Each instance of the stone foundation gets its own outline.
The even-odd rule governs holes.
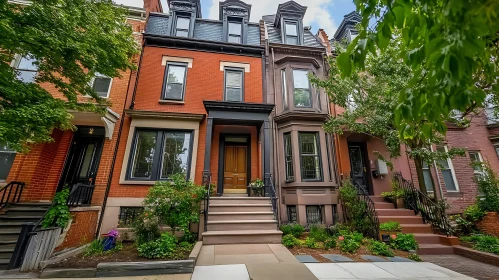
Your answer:
[[[477,225],[478,229],[483,232],[487,234],[492,235],[499,237],[499,213],[495,212],[487,212],[485,216],[483,218]]]

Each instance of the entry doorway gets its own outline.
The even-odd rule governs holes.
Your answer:
[[[60,179],[57,192],[61,191],[65,186],[69,186],[70,188],[79,183],[87,185],[95,185],[95,181],[100,160],[104,141],[104,134],[105,132],[103,127],[79,127],[73,138],[71,147],[68,153],[63,173]]]
[[[369,178],[370,167],[369,162],[367,156],[366,147],[365,143],[348,143],[351,172],[350,175],[352,180],[358,184],[367,194],[372,194],[370,184],[370,176]]]
[[[220,134],[220,148],[219,175],[219,181],[218,192],[228,194],[246,194],[250,176],[250,135],[228,135]]]

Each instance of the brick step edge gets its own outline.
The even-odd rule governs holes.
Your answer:
[[[481,262],[497,266],[499,267],[499,255],[494,254],[475,250],[473,249],[458,245],[459,246],[454,246],[453,245],[455,254],[459,255]]]

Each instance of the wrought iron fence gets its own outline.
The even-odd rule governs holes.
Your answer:
[[[1,198],[0,201],[0,209],[4,208],[4,207],[10,203],[18,203],[20,200],[23,191],[25,187],[25,183],[24,182],[12,181],[0,189]]]
[[[369,196],[369,195],[356,181],[352,180],[352,184],[357,190],[357,198],[361,204],[365,205],[364,214],[366,224],[363,225],[364,231],[363,229],[363,234],[368,236],[376,240],[379,240],[379,225],[380,225],[377,213],[375,207],[374,203]]]
[[[445,212],[445,209],[439,205],[425,194],[415,187],[412,181],[407,180],[403,178],[401,172],[394,173],[393,179],[404,192],[404,199],[406,208],[413,210],[415,214],[420,215],[423,219],[424,222],[430,224],[434,232],[447,235],[448,236],[452,235],[453,231],[450,221]]]
[[[74,185],[72,189],[68,199],[67,204],[70,207],[76,207],[84,205],[90,205],[92,200],[93,194],[95,187],[94,185],[86,185],[81,183],[77,183],[79,184]]]
[[[279,221],[278,211],[278,198],[276,192],[274,183],[272,178],[272,174],[270,174],[270,175],[265,181],[265,190],[264,192],[266,197],[269,197],[271,201],[273,214],[274,214],[274,219],[278,221]],[[279,222],[277,224],[277,228],[279,228]]]

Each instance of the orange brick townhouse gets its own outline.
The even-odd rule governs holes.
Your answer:
[[[92,82],[93,88],[99,96],[107,99],[110,103],[103,114],[88,112],[72,112],[74,117],[72,121],[76,127],[76,131],[62,131],[55,128],[52,133],[53,142],[33,145],[29,154],[19,154],[0,144],[0,199],[0,250],[8,256],[12,251],[17,239],[17,233],[22,222],[38,222],[56,193],[69,184],[71,190],[70,203],[73,219],[70,233],[64,246],[73,247],[92,240],[95,234],[100,211],[103,204],[116,148],[119,139],[120,129],[124,116],[124,110],[128,105],[129,82],[135,80],[136,71],[121,72],[121,77],[113,78],[97,75]],[[127,20],[137,41],[141,41],[147,12],[161,10],[160,2],[147,0],[143,8],[126,7],[129,12]],[[12,65],[19,73],[19,77],[26,82],[35,82],[37,70],[33,60],[17,56]],[[14,202],[19,198],[20,205],[8,205],[4,209],[5,202],[13,202],[16,187],[10,188],[12,181],[26,183],[21,196],[16,198]],[[49,83],[41,85],[56,97],[62,97],[61,93]],[[29,2],[16,0],[11,3],[26,4]],[[87,98],[81,96],[81,102],[89,102]],[[7,201],[8,194],[12,195]]]
[[[275,105],[265,103],[264,57],[265,49],[261,42],[263,33],[259,23],[249,23],[251,6],[241,1],[228,0],[219,4],[220,13],[219,20],[202,19],[200,0],[168,0],[169,13],[150,13],[144,35],[144,46],[136,84],[131,97],[131,106],[125,110],[125,120],[110,190],[107,200],[101,232],[105,232],[114,227],[129,228],[151,186],[158,181],[169,180],[173,174],[184,174],[197,184],[203,184],[209,180],[220,197],[214,198],[210,202],[207,232],[202,235],[205,242],[212,242],[211,238],[221,238],[223,242],[236,242],[237,237],[227,230],[254,229],[261,238],[281,238],[268,198],[247,198],[248,184],[258,178],[270,185],[270,142],[269,115]],[[228,204],[221,207],[218,203]],[[249,202],[257,204],[252,207]]]

